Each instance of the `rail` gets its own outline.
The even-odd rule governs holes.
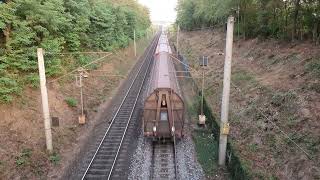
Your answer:
[[[111,121],[109,126],[103,136],[81,179],[81,180],[100,177],[107,177],[107,179],[110,179],[120,152],[121,147],[129,125],[140,94],[150,65],[153,53],[155,50],[158,35],[156,35],[148,49],[146,51],[143,61],[136,74],[117,110]],[[107,163],[96,163],[96,167],[93,167],[96,161],[100,160],[98,156],[103,157],[108,157],[111,162]],[[114,144],[118,144],[117,146],[113,147]],[[109,148],[109,151],[103,150]],[[141,72],[145,69],[145,73]],[[128,117],[128,112],[131,114]],[[106,158],[101,160],[107,160]],[[116,119],[118,120],[116,123]],[[113,130],[111,134],[111,130]],[[88,172],[92,171],[92,173]]]

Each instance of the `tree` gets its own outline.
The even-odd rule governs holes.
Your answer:
[[[96,50],[112,51],[117,48],[126,47],[133,36],[133,30],[136,29],[138,37],[142,36],[150,25],[149,13],[146,8],[138,4],[136,0],[123,0],[119,1],[113,0],[41,0],[6,0],[5,3],[0,2],[0,43],[0,102],[12,100],[12,95],[18,93],[24,84],[29,84],[37,78],[36,47],[43,47],[47,52],[56,53],[75,51],[82,51],[87,49]],[[88,63],[89,59],[84,56],[78,56],[70,59],[78,59],[78,62],[71,61],[62,63],[61,56],[46,55],[46,72],[48,76],[57,76],[77,64]]]
[[[293,39],[297,39],[299,31],[301,39],[304,37],[309,38],[313,37],[315,41],[319,36],[320,0],[238,0],[234,1],[228,0],[179,0],[177,10],[178,10],[177,23],[184,29],[191,30],[196,28],[222,24],[225,23],[227,16],[234,14],[238,7],[240,7],[239,19],[241,26],[239,29],[240,33],[245,37],[254,37],[258,36],[266,38],[270,37],[275,38],[288,39],[290,36]]]

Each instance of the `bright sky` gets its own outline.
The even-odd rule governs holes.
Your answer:
[[[177,0],[138,0],[138,2],[144,5],[149,8],[151,15],[151,21],[153,22],[162,21],[171,22],[175,22],[176,17],[176,13],[175,9],[177,4]]]

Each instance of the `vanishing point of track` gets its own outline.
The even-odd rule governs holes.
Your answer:
[[[142,64],[139,68],[135,76],[120,105],[112,119],[110,124],[106,131],[97,148],[89,164],[81,178],[82,180],[101,179],[111,179],[113,172],[115,168],[122,144],[126,135],[127,130],[130,122],[133,118],[133,113],[135,108],[142,89],[143,84],[148,74],[148,70],[152,61],[155,50],[157,43],[158,35],[156,35],[152,42],[145,52],[144,56],[142,56],[143,60]]]

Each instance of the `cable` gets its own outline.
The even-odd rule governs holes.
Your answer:
[[[175,60],[177,60],[177,61],[191,69],[195,70],[193,71],[198,71],[196,69],[183,62],[177,58],[171,55],[169,56]]]
[[[80,67],[84,68],[92,64],[97,63],[97,62],[102,60],[107,57],[111,55],[113,53],[109,53],[111,54],[108,54],[91,62],[83,66]],[[51,83],[52,83],[56,81],[61,79],[62,78],[75,72],[80,68],[76,68],[78,69],[75,69],[57,78],[50,81],[48,82]]]
[[[45,55],[66,55],[81,54],[108,54],[112,52],[75,52],[61,53],[49,52],[45,52]]]

